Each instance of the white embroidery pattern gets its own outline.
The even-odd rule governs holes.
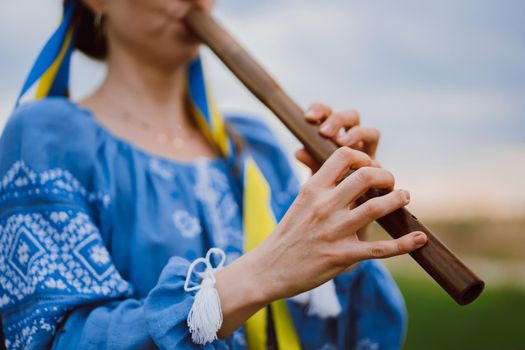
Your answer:
[[[7,172],[0,182],[0,199],[4,201],[15,198],[39,195],[51,195],[63,197],[70,199],[76,199],[80,198],[89,202],[99,202],[105,207],[109,206],[110,202],[110,197],[106,194],[98,192],[88,192],[74,176],[69,171],[59,168],[55,168],[38,173],[30,168],[22,159],[15,162]]]
[[[197,236],[202,233],[202,229],[198,219],[185,210],[177,210],[172,214],[172,219],[174,224],[177,228],[182,236],[186,238],[192,238]]]
[[[214,232],[214,237],[218,247],[225,249],[227,245],[238,246],[242,246],[243,238],[242,227],[239,222],[235,223],[234,221],[240,218],[240,209],[236,202],[225,174],[213,166],[209,166],[207,160],[199,160],[197,163],[197,180],[194,188],[196,196],[205,206],[207,215],[209,216]]]
[[[175,175],[173,170],[167,167],[160,162],[159,159],[153,158],[151,158],[148,165],[151,172],[159,176],[165,180],[173,180],[173,179]]]
[[[330,343],[327,343],[323,344],[323,346],[319,349],[322,350],[337,350],[337,346],[335,344],[328,342]]]
[[[284,190],[276,194],[277,201],[281,203],[285,204],[296,197],[299,191],[300,187],[300,185],[296,177],[292,175],[288,179],[285,186]]]
[[[59,212],[54,211],[39,213],[35,212],[14,214],[7,217],[0,227],[0,285],[4,300],[2,308],[23,300],[28,296],[53,294],[59,289],[65,293],[98,294],[107,296],[120,294],[128,289],[129,285],[117,273],[96,227],[92,224],[88,215],[79,211],[68,210]],[[53,223],[52,215],[67,216],[67,221],[60,223]]]
[[[109,205],[109,196],[98,193],[89,193],[71,173],[62,169],[54,169],[36,173],[22,161],[16,161],[0,182],[0,202],[7,203],[9,212],[4,211],[0,220],[0,308],[4,315],[3,323],[6,348],[23,348],[43,345],[50,340],[64,314],[76,304],[128,295],[132,288],[117,272],[97,228],[83,209],[87,203],[98,202],[105,206]],[[29,200],[33,203],[43,203],[32,208],[25,206],[17,207],[17,202],[9,206],[9,200]]]
[[[4,219],[0,225],[0,298],[2,310],[6,310],[30,298],[47,299],[47,304],[60,305],[67,302],[65,296],[69,294],[76,296],[82,295],[91,299],[109,298],[128,294],[130,287],[116,271],[97,229],[91,222],[89,216],[83,212],[70,209],[66,211],[49,211],[13,214]],[[63,311],[52,317],[45,313],[38,318],[34,308],[25,311],[23,316],[17,315],[16,321],[4,320],[6,344],[10,342],[10,348],[23,347],[30,343],[33,333],[43,332],[52,334],[60,316],[65,312],[67,306],[62,306]],[[53,301],[55,295],[61,298]]]
[[[359,350],[379,350],[379,346],[380,344],[371,340],[371,339],[366,338],[364,339],[359,340],[356,349]]]
[[[56,330],[56,326],[63,320],[63,315],[68,311],[61,307],[54,306],[40,307],[32,310],[35,317],[26,317],[17,322],[10,325],[4,325],[5,336],[4,343],[7,349],[26,349],[32,345],[34,335],[39,332],[45,332],[49,334],[54,334]]]

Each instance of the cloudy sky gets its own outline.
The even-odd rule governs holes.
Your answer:
[[[525,2],[518,0],[430,0],[366,1],[344,0],[272,0],[258,1],[218,0],[216,16],[263,64],[302,106],[314,101],[323,101],[338,109],[353,107],[360,110],[364,124],[378,127],[383,135],[378,157],[381,163],[396,174],[399,186],[411,190],[413,199],[411,206],[421,216],[444,215],[525,215],[525,7]],[[60,0],[0,0],[0,126],[4,123],[11,110],[16,95],[34,58],[60,18]],[[216,96],[222,108],[254,112],[271,121],[271,116],[255,99],[246,92],[212,55],[206,52],[205,56]],[[86,95],[103,77],[104,69],[78,55],[74,60],[72,84],[74,97]],[[291,153],[297,144],[277,123],[273,123],[284,145]]]

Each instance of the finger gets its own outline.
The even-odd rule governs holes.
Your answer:
[[[343,118],[345,120],[345,124],[344,125],[345,129],[348,129],[352,127],[360,125],[360,115],[358,111],[354,109],[348,109],[341,111],[337,112],[337,114],[340,114]]]
[[[324,104],[320,103],[313,103],[307,110],[305,114],[306,119],[311,122],[321,122],[326,119],[326,118],[332,114],[332,109],[328,106]]]
[[[377,161],[373,159],[372,158],[372,162],[371,166],[380,168],[382,167],[380,163]]]
[[[312,170],[312,173],[315,173],[320,167],[319,163],[318,163],[304,148],[299,150],[295,153],[295,157],[301,162],[307,166]]]
[[[408,204],[410,200],[410,195],[408,191],[399,189],[381,196],[370,199],[350,211],[350,215],[348,217],[349,225],[354,225],[359,228],[400,208]]]
[[[354,201],[371,188],[385,189],[390,191],[394,188],[395,180],[393,175],[386,169],[368,166],[359,168],[339,183],[334,190],[334,200],[338,202],[339,205],[347,204]]]
[[[351,149],[347,147],[341,147],[332,154],[312,177],[309,181],[318,186],[333,187],[339,180],[343,176],[347,174],[350,169],[366,166],[370,166],[372,161],[365,153]]]
[[[377,258],[385,258],[409,253],[424,246],[427,241],[427,237],[423,232],[415,231],[394,240],[374,241],[357,242],[355,245],[355,249],[348,254],[352,255],[353,261]]]
[[[349,109],[348,111],[339,112],[329,115],[327,119],[321,124],[320,128],[320,132],[323,136],[333,138],[331,137],[337,136],[338,131],[342,128],[346,129],[350,128],[359,124],[359,117],[357,112],[352,113]]]
[[[356,145],[360,142],[364,143],[363,151],[373,157],[377,149],[377,146],[380,138],[380,134],[379,130],[375,128],[370,128],[357,126],[350,129],[344,134],[339,136],[337,140],[338,144],[347,146],[352,147]]]

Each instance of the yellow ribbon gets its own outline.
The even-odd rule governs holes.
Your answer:
[[[253,159],[246,154],[242,169],[244,181],[243,188],[243,226],[245,237],[244,251],[247,252],[259,245],[273,230],[276,225],[276,220],[271,207],[271,189],[261,171]],[[193,112],[202,131],[219,149],[225,158],[232,156],[232,143],[227,134],[223,118],[217,110],[209,90],[205,87],[206,83],[202,81],[201,88],[205,89],[204,95],[206,100],[199,103],[193,100]],[[279,300],[271,303],[270,308],[274,323],[276,339],[279,349],[290,350],[300,350],[301,346],[285,301]],[[267,308],[263,308],[247,320],[245,327],[249,349],[254,350],[263,350],[267,348]],[[199,59],[197,73],[193,70],[193,78],[190,73],[189,79],[203,79],[202,69]],[[192,89],[196,89],[195,80],[190,87],[190,95]],[[198,91],[195,95],[203,96],[203,91]]]

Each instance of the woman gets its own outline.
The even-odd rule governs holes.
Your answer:
[[[69,57],[72,46],[95,58],[104,60],[108,67],[106,80],[92,95],[76,103],[62,97],[50,97],[18,107],[7,124],[0,143],[0,287],[3,337],[7,348],[191,348],[203,345],[208,348],[322,348],[399,349],[404,335],[404,307],[400,296],[388,274],[374,260],[358,261],[407,253],[424,245],[427,237],[418,231],[393,241],[361,242],[356,233],[373,220],[409,203],[408,191],[398,190],[356,206],[355,199],[370,187],[392,189],[395,181],[389,172],[373,165],[378,136],[376,130],[361,127],[355,111],[334,113],[324,104],[314,104],[304,117],[320,126],[320,132],[343,146],[320,168],[303,149],[296,156],[316,172],[300,190],[285,156],[264,124],[254,119],[230,115],[223,124],[206,91],[198,54],[198,42],[180,20],[193,5],[211,11],[213,0],[131,0],[125,1],[67,0],[63,22],[37,61],[24,90],[39,78],[38,97],[66,93]],[[217,270],[218,258],[225,257],[225,267]],[[348,169],[359,169],[341,182]],[[315,289],[290,301],[282,300]],[[212,266],[203,271],[202,264]],[[340,136],[341,128],[349,130]]]

